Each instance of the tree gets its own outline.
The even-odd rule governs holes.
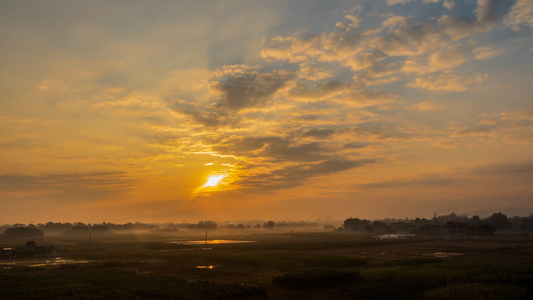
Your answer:
[[[188,227],[190,229],[198,229],[205,230],[209,229],[212,230],[216,229],[217,225],[217,223],[213,221],[207,220],[209,221],[201,221],[197,223],[199,224],[189,224]]]
[[[269,221],[264,223],[263,226],[266,229],[273,229],[275,226],[275,222],[271,220]]]
[[[97,224],[92,226],[92,231],[95,232],[105,233],[109,232],[108,227],[105,225],[99,225]]]
[[[9,238],[29,238],[40,237],[44,236],[44,232],[40,230],[35,228],[23,227],[19,227],[15,228],[8,228],[8,229],[4,231],[3,236],[5,236]]]
[[[491,221],[492,225],[498,229],[508,229],[512,228],[512,224],[508,219],[506,215],[501,213],[502,212],[497,212],[499,213],[494,213],[490,218],[490,223]]]

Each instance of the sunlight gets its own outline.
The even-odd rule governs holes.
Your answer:
[[[224,177],[227,177],[224,175],[219,175],[217,176],[211,176],[209,177],[207,182],[205,183],[203,187],[213,187],[217,185]]]

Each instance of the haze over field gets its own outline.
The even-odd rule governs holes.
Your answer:
[[[508,215],[529,215],[533,210],[533,3],[529,0],[374,0],[203,1],[6,1],[0,1],[0,223],[62,221],[99,222],[272,219],[313,220],[317,218],[376,218],[431,217],[435,211],[488,215],[498,210]]]

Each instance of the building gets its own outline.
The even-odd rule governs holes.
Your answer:
[[[10,258],[39,257],[47,257],[55,255],[55,247],[52,245],[38,245],[33,241],[29,241],[23,246],[17,246],[13,248],[1,248],[1,258],[7,259]]]
[[[371,229],[371,221],[365,219],[363,220],[356,218],[349,218],[344,221],[344,230],[350,232],[361,233],[365,233],[370,231]]]

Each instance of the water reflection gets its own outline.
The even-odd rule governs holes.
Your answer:
[[[254,243],[258,241],[233,240],[198,240],[196,241],[185,241],[169,242],[167,243],[186,245],[196,245],[215,244],[227,244],[248,243]]]
[[[431,255],[431,256],[441,258],[446,258],[456,256],[464,255],[464,253],[448,252],[436,252]]]
[[[92,260],[68,259],[64,259],[60,257],[56,257],[54,258],[41,259],[21,260],[11,260],[3,262],[0,262],[0,266],[1,266],[5,269],[10,268],[15,266],[36,267],[59,266],[75,264],[79,264],[90,263],[94,261]]]
[[[199,265],[195,267],[198,269],[212,269],[216,266],[210,265]]]

